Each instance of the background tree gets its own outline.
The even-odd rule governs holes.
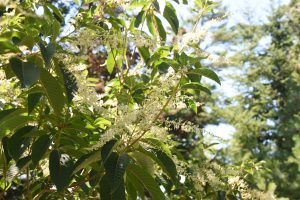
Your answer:
[[[249,199],[264,195],[257,191],[250,189],[242,178],[248,173],[239,166],[221,166],[204,153],[208,147],[203,144],[204,136],[196,121],[190,120],[183,121],[168,119],[174,116],[173,111],[177,114],[179,108],[184,108],[195,115],[198,103],[205,101],[203,93],[211,92],[202,80],[204,76],[220,85],[220,80],[216,73],[202,64],[206,58],[200,47],[203,32],[199,31],[199,22],[196,22],[190,32],[179,35],[180,25],[175,6],[187,5],[187,1],[166,1],[164,5],[157,1],[95,1],[89,0],[72,2],[54,1],[27,1],[1,1],[0,11],[0,79],[1,83],[0,94],[0,129],[1,147],[0,155],[1,177],[0,184],[2,199],[102,199],[106,200],[141,199],[195,199],[214,198]],[[168,133],[177,131],[193,137],[196,144],[181,151],[179,147],[184,140],[180,138],[174,141]],[[199,21],[204,13],[211,12],[215,3],[207,0],[196,0]],[[95,84],[101,82],[96,93]],[[176,40],[172,39],[177,36],[181,36]]]
[[[225,120],[236,128],[236,132],[233,139],[225,153],[225,162],[241,163],[250,160],[257,162],[264,161],[264,170],[248,178],[253,187],[259,188],[265,190],[275,190],[275,194],[279,197],[286,197],[292,199],[300,199],[299,186],[299,162],[297,161],[299,149],[299,133],[300,123],[299,119],[300,109],[300,97],[299,92],[300,86],[299,55],[299,34],[297,30],[299,19],[299,1],[291,1],[290,5],[285,5],[273,10],[268,22],[260,25],[256,24],[239,24],[231,28],[229,32],[220,32],[215,35],[218,41],[227,41],[229,45],[235,53],[232,59],[239,70],[239,76],[233,75],[237,88],[240,94],[230,99],[224,104],[226,108],[219,111]]]

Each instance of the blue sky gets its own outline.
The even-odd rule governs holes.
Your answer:
[[[236,22],[237,21],[242,22],[245,18],[243,17],[245,17],[244,13],[249,11],[252,15],[254,21],[260,22],[266,20],[266,15],[270,10],[272,6],[276,7],[281,4],[284,4],[289,2],[289,0],[222,0],[223,5],[227,6],[231,15],[231,20]]]

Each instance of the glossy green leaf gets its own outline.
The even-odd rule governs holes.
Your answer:
[[[165,153],[162,151],[158,149],[151,149],[151,150],[155,155],[160,162],[162,167],[164,170],[170,177],[173,181],[175,183],[179,182],[178,181],[178,174],[175,163],[174,162],[171,157],[170,157]]]
[[[141,23],[143,19],[144,13],[145,13],[144,10],[141,10],[135,18],[135,20],[134,25],[137,29]]]
[[[46,134],[41,136],[33,143],[32,148],[32,161],[34,164],[38,164],[38,163],[43,157],[49,148],[49,147],[51,143],[51,139],[49,135]]]
[[[194,74],[204,76],[216,82],[221,85],[221,82],[217,74],[213,71],[209,69],[205,68],[196,68],[198,69],[194,69],[188,72],[188,74]]]
[[[0,37],[0,54],[13,53],[21,52],[17,46],[16,46],[11,42],[9,38],[6,38]]]
[[[196,113],[198,112],[198,109],[196,104],[193,100],[189,99],[188,99],[186,103],[188,107]]]
[[[21,170],[25,167],[29,165],[31,160],[31,155],[24,157],[18,160],[16,164],[16,165],[19,169],[20,170]]]
[[[52,182],[58,187],[56,188],[61,190],[63,188],[59,187],[63,184],[59,184],[61,176],[60,178],[60,173],[61,175],[60,166],[60,155],[58,151],[57,150],[53,150],[50,155],[49,160],[49,167],[50,175]]]
[[[49,7],[53,12],[53,14],[56,19],[57,20],[61,23],[65,22],[64,21],[64,17],[58,8],[53,5],[49,3],[45,5],[47,5],[47,7]]]
[[[40,74],[40,72],[35,61],[32,57],[28,58],[28,61],[26,62],[21,62],[23,61],[16,57],[13,57],[9,60],[11,68],[20,81],[22,85],[22,87],[26,87],[30,86],[36,82],[39,78]]]
[[[2,138],[1,143],[3,147],[5,158],[7,164],[12,158],[9,154],[8,147],[8,143],[9,137],[6,136]]]
[[[108,55],[107,60],[107,69],[110,74],[113,72],[114,68],[116,63],[115,64],[115,59],[113,53],[114,52],[110,52]]]
[[[140,167],[137,165],[133,164],[129,164],[129,165],[126,172],[129,176],[132,176],[140,181],[143,186],[148,190],[150,194],[152,199],[156,199],[163,200],[165,199],[165,197],[159,186],[150,174],[149,174]]]
[[[7,144],[8,146],[8,151],[10,156],[16,161],[18,161],[25,151],[30,144],[31,139],[25,136],[27,134],[32,131],[35,127],[33,126],[25,126],[25,127],[18,129],[9,139]]]
[[[31,93],[29,94],[28,95],[27,103],[28,107],[28,113],[30,114],[38,104],[40,100],[41,96],[42,98],[42,93]]]
[[[133,196],[129,195],[129,192],[132,193],[132,192],[130,191],[128,191],[128,187],[127,190],[128,196],[128,200],[130,200],[130,196],[131,196],[132,199],[132,200],[136,200],[136,197],[135,197],[138,193],[138,197],[142,199],[143,200],[145,199],[145,190],[143,185],[140,181],[140,180],[133,176],[130,176],[127,172],[126,174],[126,184],[129,183],[134,188],[129,188],[132,190],[134,189],[135,191],[133,193],[135,194],[131,195]]]
[[[20,59],[16,57],[13,57],[9,59],[10,66],[14,73],[21,82],[23,87],[23,64],[21,59],[20,61]]]
[[[73,167],[74,167],[72,162],[66,155],[62,155],[58,150],[54,150],[50,153],[49,162],[49,168],[51,180],[55,185],[57,189],[59,192],[63,190],[66,186],[67,187],[72,179],[72,175]]]
[[[137,191],[129,179],[127,177],[126,181],[126,185],[127,199],[130,200],[136,200],[137,198]]]
[[[147,15],[146,18],[147,25],[148,29],[153,36],[157,35],[156,34],[156,33],[152,19],[152,16],[151,15]]]
[[[131,157],[132,155],[132,159],[133,157],[137,165],[138,164],[142,169],[143,167],[143,170],[152,176],[154,176],[155,168],[155,162],[150,158],[152,157],[146,156],[142,153],[138,151],[134,152],[132,152]]]
[[[25,87],[28,87],[32,85],[38,81],[40,75],[40,71],[37,65],[34,61],[34,59],[28,59],[28,61],[27,62],[23,62],[23,85],[24,83]]]
[[[171,178],[174,183],[177,183],[178,181],[178,174],[176,168],[176,166],[172,159],[167,154],[162,151],[158,149],[151,148],[150,150],[146,150],[142,148],[139,148],[139,151],[145,155],[148,156],[160,166],[167,175]]]
[[[120,185],[120,184],[124,182],[124,177],[125,171],[128,165],[130,160],[128,155],[126,154],[122,154],[124,155],[119,156],[115,168],[114,176],[113,181],[113,191],[117,190]]]
[[[52,40],[50,41],[55,42],[55,39],[59,36],[61,25],[60,27],[60,23],[56,20],[53,20],[52,25],[52,38],[51,38]]]
[[[45,62],[46,66],[50,64],[50,62],[53,57],[55,53],[56,47],[54,43],[50,43],[46,46],[44,46],[41,42],[39,46],[40,46],[41,53]]]
[[[170,149],[169,150],[168,146],[158,139],[150,137],[146,138],[142,138],[141,141],[141,142],[146,143],[157,149],[161,149],[164,152],[169,156],[171,156],[172,155]]]
[[[172,29],[175,33],[176,34],[178,33],[179,23],[177,16],[176,11],[170,2],[166,2],[166,5],[164,10],[163,15],[169,23]]]
[[[147,61],[148,61],[150,57],[150,53],[148,48],[144,47],[140,47],[139,49],[138,47],[138,50],[141,56],[145,63],[147,63]]]
[[[56,66],[58,67],[63,79],[63,81],[65,88],[66,95],[67,97],[68,103],[72,103],[71,102],[78,90],[78,88],[76,78],[62,63],[60,63]]]
[[[57,115],[60,115],[66,102],[66,100],[62,90],[61,87],[57,81],[47,70],[43,69],[41,69],[40,79],[45,92],[50,103],[52,107]]]
[[[14,112],[18,110],[19,109],[14,108],[10,108],[12,109],[2,110],[0,112],[0,122],[1,124],[1,120],[5,117]]]
[[[97,172],[96,170],[92,169],[89,174],[89,183],[91,187],[96,187],[100,180],[100,176]]]
[[[117,153],[113,152],[112,152],[107,159],[104,164],[106,174],[103,176],[100,182],[100,193],[101,199],[110,200],[118,199],[123,200],[125,200],[125,191],[124,180],[123,175],[127,165],[128,165],[129,159],[127,155],[125,153],[121,158]]]
[[[112,178],[109,174],[107,174],[103,176],[100,182],[100,196],[101,200],[126,200],[125,191],[124,181],[121,183],[117,189],[118,190],[113,191]]]
[[[27,116],[26,111],[25,109],[16,109],[8,114],[0,120],[0,135],[9,131],[11,132],[23,126],[32,120],[32,118],[31,116]]]
[[[194,83],[194,82],[192,83],[187,83],[180,88],[185,89],[191,89],[199,91],[203,91],[209,94],[211,94],[211,91],[206,87],[199,83]]]
[[[166,40],[166,32],[162,23],[160,19],[156,16],[154,16],[154,24],[156,27],[159,34],[161,40],[164,41]]]
[[[73,172],[71,173],[73,174],[93,163],[98,161],[101,160],[101,153],[98,149],[98,151],[92,152],[88,154],[84,155],[78,159],[79,160],[75,163]]]
[[[82,190],[84,191],[85,195],[89,195],[90,188],[89,188],[85,182],[86,177],[82,175],[78,175],[74,177],[76,181]]]
[[[101,154],[103,162],[105,162],[108,158],[112,152],[114,148],[118,143],[117,144],[117,140],[111,140],[105,144],[102,148],[101,150]]]

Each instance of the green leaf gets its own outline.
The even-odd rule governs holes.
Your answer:
[[[145,192],[143,184],[135,177],[134,176],[130,176],[127,172],[126,174],[126,183],[130,183],[134,188],[132,188],[130,189],[135,191],[134,192],[139,194],[139,197],[143,200],[145,199]],[[129,194],[130,191],[129,191],[127,187],[128,199],[129,200],[131,200]],[[135,195],[137,195],[137,194],[133,194],[132,200],[136,200],[136,199]]]
[[[145,12],[143,11],[145,10],[141,10],[135,18],[134,25],[137,29],[141,23]]]
[[[13,44],[9,38],[0,37],[0,54],[12,53],[16,53],[21,52],[17,46]]]
[[[84,191],[85,195],[89,195],[90,188],[89,188],[85,182],[86,177],[83,175],[78,175],[74,177],[76,178],[75,179],[78,184],[83,191]]]
[[[61,187],[58,187],[62,184],[59,184],[60,180],[60,173],[61,175],[60,168],[60,155],[58,151],[57,150],[53,150],[50,155],[49,160],[49,167],[50,175],[52,182],[57,186],[57,190],[58,189],[61,189]]]
[[[20,127],[21,127],[32,120],[32,117],[28,116],[26,116],[25,112],[27,111],[24,109],[18,109],[14,111],[10,111],[10,114],[6,113],[7,115],[0,120],[0,135],[4,133],[6,133],[6,131],[10,131],[11,132]],[[1,119],[1,115],[0,117]]]
[[[49,162],[49,168],[51,180],[55,185],[58,191],[60,192],[69,184],[72,179],[73,163],[65,156],[67,155],[61,155],[58,150],[54,150],[50,153]]]
[[[74,174],[80,170],[86,167],[91,164],[100,160],[101,160],[101,153],[98,149],[98,151],[95,151],[88,154],[84,155],[78,159],[74,166],[74,170],[73,170],[72,174]]]
[[[112,178],[109,174],[105,174],[101,179],[100,184],[100,196],[101,200],[126,200],[125,191],[124,181],[120,184],[117,190],[113,191],[112,188]]]
[[[169,157],[170,156],[172,155],[170,150],[166,144],[165,144],[161,141],[155,138],[147,137],[149,138],[142,138],[140,141],[144,143],[146,143],[157,149],[159,149],[166,153]]]
[[[124,180],[124,177],[125,171],[128,165],[130,160],[128,155],[126,154],[122,154],[124,155],[119,156],[116,165],[114,174],[113,183],[113,191],[117,190],[120,185]]]
[[[16,164],[16,165],[19,169],[20,170],[21,170],[29,164],[31,160],[31,155],[24,157],[18,160]]]
[[[176,166],[173,161],[167,154],[162,151],[158,149],[151,148],[150,150],[146,150],[140,147],[138,150],[145,155],[148,156],[154,160],[163,170],[172,180],[175,184],[178,183],[178,179],[177,175],[178,175],[176,168]]]
[[[60,32],[60,24],[57,20],[53,20],[52,25],[52,35],[51,40],[53,43],[58,36]]]
[[[160,19],[156,16],[154,16],[154,23],[157,29],[161,40],[164,41],[166,40],[166,32],[162,23]]]
[[[28,95],[27,103],[28,107],[28,114],[30,114],[32,112],[39,102],[41,97],[42,97],[42,93],[31,93],[29,94]]]
[[[127,169],[126,172],[129,176],[133,176],[134,178],[139,180],[144,187],[145,188],[148,190],[151,196],[151,199],[164,200],[165,198],[165,197],[159,186],[155,181],[152,176],[145,171],[140,167],[137,165],[133,164],[129,164]]]
[[[14,57],[9,60],[11,68],[19,80],[21,81],[22,87],[28,87],[35,83],[39,78],[40,72],[37,66],[33,57],[29,57],[28,60],[28,62],[22,62],[19,58],[15,57]]]
[[[28,87],[36,83],[38,80],[40,76],[40,72],[39,67],[42,67],[42,60],[40,57],[36,56],[29,56],[31,57],[27,57],[27,62],[23,62],[23,75],[24,83],[25,87]]]
[[[40,79],[43,86],[44,90],[51,105],[57,115],[61,115],[60,114],[62,111],[66,101],[61,88],[57,80],[51,74],[51,73],[44,69],[41,69]]]
[[[153,25],[154,25],[152,19],[152,15],[147,15],[146,18],[147,26],[151,34],[154,36],[156,35],[155,29]]]
[[[179,22],[177,16],[176,11],[170,2],[167,2],[164,10],[163,15],[169,23],[172,29],[175,33],[176,34],[178,34]]]
[[[137,192],[135,188],[129,179],[126,179],[126,188],[128,200],[136,200],[137,198]]]
[[[27,137],[25,137],[25,135],[32,131],[35,127],[33,126],[25,126],[25,127],[18,129],[9,139],[7,145],[8,143],[8,151],[10,156],[16,161],[20,160],[19,159],[25,151],[30,144],[31,139]]]
[[[110,74],[112,74],[113,71],[116,63],[115,62],[114,56],[112,51],[108,54],[107,61],[107,69]]]
[[[209,94],[211,94],[211,91],[206,87],[199,83],[192,82],[194,83],[187,83],[181,87],[181,88],[185,90],[187,89],[191,89],[199,91],[203,91]]]
[[[153,148],[151,149],[156,156],[159,161],[160,161],[161,165],[164,170],[170,177],[173,181],[175,183],[179,182],[178,181],[178,175],[175,163],[173,161],[167,154],[162,151],[158,149],[153,149]]]
[[[132,152],[131,156],[133,157],[136,162],[136,164],[137,164],[145,171],[152,176],[154,176],[155,167],[155,163],[154,163],[153,159],[150,159],[152,158],[148,156],[144,156],[146,155],[138,151],[134,151],[136,152]]]
[[[198,111],[198,109],[196,104],[193,100],[189,99],[188,99],[186,103],[189,108],[192,109],[196,114]]]
[[[105,170],[107,174],[108,174],[112,177],[112,181],[114,176],[115,171],[119,156],[116,152],[112,152],[104,163]]]
[[[101,150],[101,156],[104,163],[106,163],[104,162],[108,159],[114,148],[118,143],[117,144],[117,140],[113,139],[114,140],[111,140],[104,145]]]
[[[6,163],[10,163],[8,162],[13,158],[9,155],[8,146],[8,142],[9,138],[6,136],[4,137],[3,137],[1,141],[2,143],[3,148],[6,160]]]
[[[140,47],[139,49],[138,47],[138,50],[140,54],[144,61],[144,63],[147,63],[150,57],[150,55],[149,48],[144,47]]]
[[[56,19],[57,20],[61,23],[65,22],[64,21],[64,17],[58,8],[53,5],[49,3],[45,4],[53,11],[53,14]]]
[[[196,68],[198,69],[194,69],[188,72],[188,74],[194,74],[204,76],[216,82],[221,85],[221,82],[217,74],[213,71],[209,69],[205,68]]]
[[[154,0],[153,3],[152,3],[155,9],[155,11],[160,12],[160,8],[159,4],[157,0]]]
[[[116,152],[112,152],[104,164],[106,174],[103,176],[100,182],[100,193],[101,199],[110,200],[120,199],[121,200],[125,200],[125,191],[124,180],[123,176],[129,161],[129,157],[125,154],[119,157],[119,156]]]
[[[63,77],[63,80],[66,91],[67,98],[69,103],[71,103],[71,102],[74,97],[75,93],[77,93],[78,89],[76,78],[63,64],[64,63],[59,63],[58,66],[61,73]]]
[[[100,179],[100,175],[98,175],[97,171],[93,169],[92,169],[89,174],[89,182],[90,186],[94,188],[99,183]]]
[[[23,83],[23,64],[21,59],[20,61],[20,59],[16,57],[13,57],[9,59],[10,66],[13,71],[22,84],[22,85],[24,88]]]
[[[15,108],[13,108],[9,109],[0,111],[0,124],[2,119],[3,118],[12,113],[15,111],[19,110]]]
[[[40,46],[41,53],[45,62],[46,66],[48,66],[55,53],[56,48],[55,44],[50,42],[47,46],[46,48],[41,42],[39,46]]]
[[[49,147],[51,143],[51,139],[49,135],[46,134],[41,136],[33,143],[32,148],[32,162],[36,165],[43,157],[49,148]]]

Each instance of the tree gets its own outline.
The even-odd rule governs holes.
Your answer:
[[[199,128],[188,123],[175,122],[164,117],[170,110],[185,106],[195,112],[196,101],[204,92],[211,93],[209,89],[202,83],[201,78],[206,77],[220,84],[219,78],[215,72],[200,63],[206,58],[198,55],[200,39],[196,23],[192,31],[183,35],[179,40],[171,42],[170,38],[178,33],[181,28],[174,6],[179,6],[188,2],[167,1],[164,7],[157,1],[94,1],[88,0],[70,4],[59,1],[9,1],[1,5],[0,37],[1,95],[0,126],[1,148],[1,198],[51,199],[55,198],[68,199],[134,199],[190,199],[213,198],[223,199],[227,196],[234,199],[255,197],[259,192],[248,189],[241,177],[246,173],[237,166],[220,166],[203,153],[207,147],[197,146],[197,157],[201,153],[201,159],[187,160],[177,147],[177,143],[168,136],[168,128],[181,125],[185,131],[199,134]],[[201,13],[210,12],[214,2],[197,0],[196,2]],[[95,91],[95,83],[101,79],[101,90]]]
[[[300,97],[298,92],[300,88],[299,81],[300,77],[298,51],[299,53],[299,34],[297,30],[299,19],[299,12],[295,11],[299,8],[299,2],[295,1],[291,1],[290,5],[282,6],[274,10],[267,23],[261,25],[253,24],[239,24],[231,29],[232,33],[232,39],[228,41],[238,49],[232,58],[235,62],[236,66],[242,68],[240,77],[234,76],[240,92],[239,96],[226,100],[232,103],[225,109],[223,108],[220,112],[226,121],[233,125],[237,130],[231,143],[225,155],[230,162],[237,163],[244,162],[248,160],[252,160],[258,162],[264,161],[264,170],[260,171],[249,179],[253,187],[259,188],[268,191],[275,190],[275,194],[279,197],[287,197],[291,199],[300,199],[299,162],[295,160],[296,152],[299,151],[299,140],[297,136],[299,132]],[[229,154],[233,155],[228,157]]]

